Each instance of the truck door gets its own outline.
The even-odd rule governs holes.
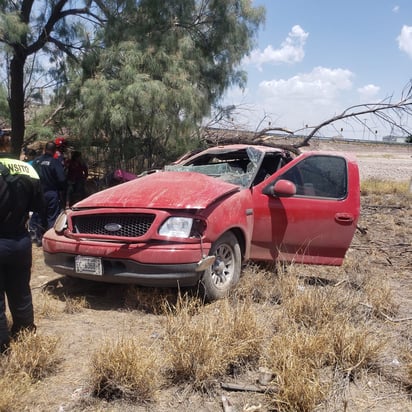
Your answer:
[[[340,265],[353,238],[360,210],[360,198],[359,175],[356,163],[342,156],[313,153],[302,154],[273,175],[273,179],[268,179],[253,189],[254,213],[254,226],[251,249],[251,258],[261,260],[279,260],[311,264]],[[292,181],[296,187],[296,194],[290,197],[265,194],[270,192],[276,182],[281,179]]]

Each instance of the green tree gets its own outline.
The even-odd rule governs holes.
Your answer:
[[[2,127],[2,123],[6,121],[9,121],[9,112],[7,102],[7,90],[0,83],[0,128]]]
[[[263,20],[264,12],[263,8],[253,8],[251,0],[171,0],[166,2],[158,0],[77,0],[17,0],[13,2],[0,0],[0,50],[8,63],[8,95],[14,152],[18,153],[23,142],[25,130],[25,109],[29,101],[28,86],[33,79],[33,69],[41,53],[49,58],[48,76],[65,75],[70,84],[60,88],[55,102],[70,107],[72,115],[77,115],[76,123],[86,127],[85,131],[95,137],[116,136],[118,147],[125,149],[142,143],[151,165],[150,157],[172,139],[189,133],[231,84],[245,85],[245,74],[235,70],[240,61],[251,49],[256,31]],[[71,72],[67,71],[67,62],[71,63]],[[74,64],[81,60],[81,70]]]
[[[72,102],[72,116],[82,133],[92,138],[104,137],[112,149],[111,153],[116,157],[116,151],[122,159],[136,154],[145,160],[142,169],[153,167],[173,157],[187,145],[204,117],[208,115],[212,106],[216,104],[230,85],[245,86],[246,74],[238,69],[241,59],[252,50],[257,30],[264,17],[264,9],[252,7],[251,0],[223,0],[217,1],[195,0],[143,0],[138,2],[116,2],[116,10],[111,10],[109,20],[99,41],[105,47],[86,56],[82,63],[81,79],[73,78],[70,83],[70,92],[64,91],[64,95],[77,96]]]
[[[104,22],[102,10],[99,6],[100,2],[96,2],[89,0],[73,2],[69,0],[20,0],[12,1],[0,0],[0,51],[7,66],[8,89],[8,101],[12,131],[12,140],[13,152],[18,154],[23,143],[25,130],[25,110],[29,102],[29,98],[35,98],[34,89],[28,86],[33,83],[34,68],[47,61],[39,62],[39,55],[43,52],[49,59],[48,63],[54,68],[49,70],[48,74],[57,73],[61,62],[64,62],[64,56],[70,56],[74,58],[88,46],[85,34],[85,27],[92,28]]]

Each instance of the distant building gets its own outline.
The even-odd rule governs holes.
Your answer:
[[[382,141],[384,142],[393,143],[406,143],[406,137],[404,136],[389,135],[382,137]]]

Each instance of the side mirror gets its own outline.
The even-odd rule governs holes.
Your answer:
[[[264,188],[262,193],[270,196],[287,197],[295,196],[296,192],[296,185],[292,182],[288,180],[283,179],[279,179],[274,185],[270,185]]]

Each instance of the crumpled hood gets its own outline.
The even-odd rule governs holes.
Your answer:
[[[75,208],[107,207],[112,207],[127,208],[132,207],[162,209],[203,209],[222,196],[239,191],[239,187],[230,183],[198,173],[190,172],[180,172],[167,171],[153,173],[102,191],[94,194],[74,205]]]

